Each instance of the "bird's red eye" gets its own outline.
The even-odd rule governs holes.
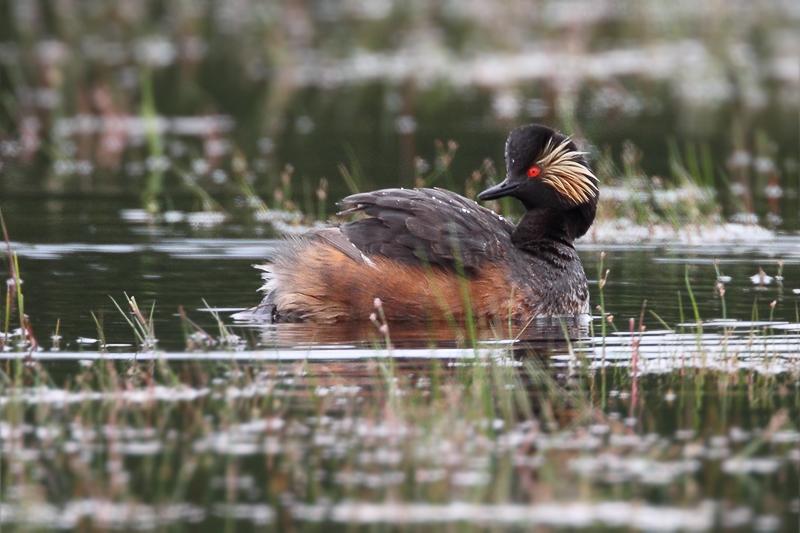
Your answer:
[[[541,168],[537,165],[531,165],[527,171],[527,176],[530,178],[534,178],[538,177],[541,173]]]

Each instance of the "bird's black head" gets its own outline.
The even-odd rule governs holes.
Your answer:
[[[510,133],[506,142],[505,153],[507,175],[503,181],[479,194],[479,200],[489,200],[509,196],[519,199],[528,210],[543,208],[562,212],[570,228],[571,237],[577,238],[586,232],[594,219],[598,197],[598,181],[582,153],[570,138],[545,126],[534,124],[516,128]]]

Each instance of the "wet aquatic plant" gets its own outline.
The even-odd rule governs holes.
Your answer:
[[[185,347],[188,352],[207,349],[216,345],[217,341],[204,329],[195,322],[189,318],[183,306],[179,306],[178,312],[184,337]]]
[[[341,177],[347,186],[350,194],[355,194],[361,191],[366,179],[362,166],[352,146],[347,145],[345,148],[348,160],[348,164],[340,163],[337,168]]]
[[[716,277],[715,289],[720,299],[722,310],[722,316],[723,320],[727,319],[727,310],[725,296],[726,292],[725,283],[729,278],[721,274],[719,267],[719,262],[715,260],[714,265]]]
[[[291,164],[286,164],[280,173],[278,184],[272,191],[274,207],[285,211],[297,211],[295,202],[293,200],[292,185],[293,185],[295,169]]]
[[[699,311],[696,298],[695,298],[689,276],[689,267],[687,264],[684,270],[684,277],[685,287],[691,304],[697,330],[698,335],[702,335],[702,322]]]
[[[60,333],[61,320],[57,319],[55,328],[53,332],[50,337],[51,341],[51,346],[50,351],[56,352],[61,350],[61,343],[63,339]]]
[[[150,310],[147,315],[143,312],[135,298],[124,292],[125,303],[127,304],[129,311],[124,311],[120,304],[111,296],[109,297],[114,305],[126,322],[130,327],[139,348],[146,352],[153,351],[158,341],[155,335],[153,319],[153,315],[155,308],[155,301],[151,305]]]
[[[8,265],[8,277],[5,284],[5,303],[2,314],[3,320],[2,339],[0,339],[0,351],[8,349],[9,343],[13,338],[18,337],[15,349],[32,351],[38,349],[38,342],[34,334],[30,319],[25,313],[25,299],[22,286],[23,282],[20,272],[19,259],[17,253],[12,250],[8,230],[0,210],[0,226],[5,244],[6,257]],[[13,309],[16,308],[17,332],[11,330]]]
[[[211,194],[198,184],[196,178],[190,173],[177,167],[176,171],[182,180],[185,187],[199,200],[201,212],[217,212],[224,213],[224,210],[219,202],[213,198]]]
[[[217,311],[209,305],[205,299],[202,299],[206,311],[209,312],[214,319],[218,329],[218,333],[217,342],[221,347],[229,349],[240,349],[244,348],[244,344],[240,336],[235,334],[227,327]]]
[[[155,102],[155,96],[153,86],[152,73],[145,68],[140,75],[141,104],[140,115],[144,119],[148,152],[147,160],[151,163],[143,194],[143,201],[145,209],[152,214],[159,213],[164,177],[164,170],[161,166],[164,159],[164,152],[162,138],[156,127],[156,118],[158,114]]]
[[[107,344],[104,326],[103,327],[102,314],[100,318],[93,311],[89,313],[95,325],[98,340],[99,350],[102,352],[106,351]]]
[[[374,300],[374,305],[375,311],[369,317],[370,322],[374,325],[384,340],[386,350],[391,351],[391,340],[389,326],[388,322],[387,322],[381,299],[376,297]]]
[[[439,183],[444,180],[444,186],[451,189],[456,187],[450,170],[458,148],[458,143],[452,139],[445,142],[437,139],[434,143],[435,156],[432,167],[429,169],[427,163],[418,163],[414,180],[415,187],[424,187],[443,186]]]

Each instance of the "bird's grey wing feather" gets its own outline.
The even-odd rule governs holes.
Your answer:
[[[356,248],[368,256],[378,255],[412,264],[428,264],[451,269],[473,271],[486,261],[498,260],[510,250],[513,225],[504,218],[468,199],[449,191],[435,188],[419,189],[387,189],[351,195],[340,202],[343,214],[362,214],[366,216],[341,225],[341,232]]]

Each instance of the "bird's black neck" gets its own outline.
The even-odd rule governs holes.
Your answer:
[[[571,247],[574,239],[570,225],[563,211],[547,208],[528,209],[512,233],[512,241],[516,247],[523,249],[536,249],[544,242],[560,242]]]

